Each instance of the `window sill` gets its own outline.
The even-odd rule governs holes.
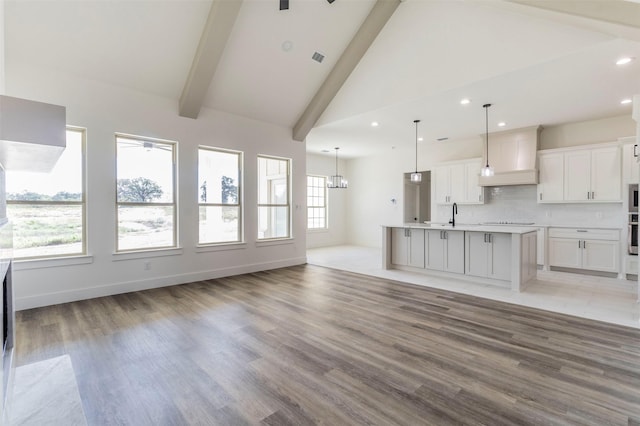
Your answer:
[[[223,251],[240,250],[248,248],[246,242],[236,242],[234,243],[228,243],[205,245],[198,245],[195,250],[196,253],[201,253]]]
[[[315,229],[307,229],[307,231],[305,231],[309,234],[320,233],[328,233],[330,229],[326,228],[317,228]]]
[[[293,244],[295,239],[291,238],[280,238],[278,239],[262,240],[256,241],[256,247],[283,245]]]
[[[76,265],[89,264],[93,263],[93,256],[89,255],[82,255],[78,256],[74,256],[40,259],[35,259],[15,260],[13,263],[14,270],[18,271],[36,269],[55,267],[73,266]]]
[[[122,261],[138,259],[170,256],[181,255],[183,254],[183,248],[171,248],[169,249],[143,250],[127,252],[113,253],[112,261]]]

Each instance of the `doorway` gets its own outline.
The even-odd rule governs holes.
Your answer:
[[[404,188],[403,192],[404,206],[404,223],[423,223],[430,220],[431,208],[431,176],[430,171],[422,171],[422,181],[418,183],[411,182],[410,177],[412,173],[404,173]]]

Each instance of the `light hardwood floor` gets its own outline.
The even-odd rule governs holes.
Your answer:
[[[17,365],[21,365],[69,353],[72,360],[85,413],[90,425],[239,424],[297,425],[314,424],[442,425],[457,424],[518,425],[566,424],[585,425],[640,425],[640,330],[434,289],[310,265],[275,270],[17,312]]]

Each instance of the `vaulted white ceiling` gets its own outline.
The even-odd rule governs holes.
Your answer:
[[[490,131],[497,130],[496,121],[507,121],[507,129],[630,114],[632,107],[620,105],[620,99],[640,93],[640,38],[635,30],[504,1],[407,0],[403,1],[307,137],[307,149],[310,153],[341,146],[341,155],[353,157],[382,152],[391,145],[414,144],[414,119],[421,119],[421,131],[427,144],[445,136],[451,139],[471,137],[484,132],[483,103],[492,102]],[[189,0],[143,1],[5,0],[6,60],[66,72],[82,77],[175,99],[177,104],[186,81],[212,2]],[[244,0],[213,78],[204,98],[204,106],[292,128],[374,5],[375,0],[290,0],[290,10],[280,12],[277,0]],[[614,62],[623,55],[639,58],[623,68]],[[321,64],[310,59],[316,51],[326,56]],[[459,104],[461,97],[469,97],[473,102],[464,107]],[[381,123],[376,129],[369,126],[373,120]]]

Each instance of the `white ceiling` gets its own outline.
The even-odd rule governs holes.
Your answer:
[[[612,32],[503,1],[404,0],[309,135],[306,150],[314,153],[340,145],[340,156],[351,157],[370,155],[387,149],[392,145],[414,145],[414,119],[421,119],[420,130],[427,144],[441,137],[468,138],[485,132],[483,103],[491,102],[490,131],[498,130],[495,123],[506,120],[508,129],[540,124],[549,125],[632,113],[631,106],[620,106],[620,99],[640,93],[640,41],[612,36]],[[5,0],[6,60],[60,71],[179,100],[210,8],[210,1],[180,0],[125,0],[99,1],[45,0]],[[336,0],[332,5],[323,0],[290,0],[290,11],[278,11],[278,0],[244,0],[238,17],[204,102],[205,106],[288,127],[294,125],[373,6],[375,0]],[[624,67],[617,67],[614,62],[626,54],[639,59]],[[327,56],[321,64],[310,60],[314,50]],[[458,102],[464,96],[473,100],[466,108]],[[286,52],[281,46],[289,40],[293,48]],[[369,126],[374,119],[381,124],[376,129]]]

